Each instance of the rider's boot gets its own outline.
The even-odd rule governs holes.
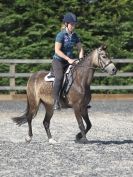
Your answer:
[[[54,101],[53,110],[60,110],[61,109],[60,102],[60,93],[62,85],[62,80],[60,79],[56,80],[55,78],[54,86],[53,95],[54,93],[53,97],[54,95]]]
[[[57,99],[54,101],[53,110],[60,110],[61,108],[59,101],[59,99]]]

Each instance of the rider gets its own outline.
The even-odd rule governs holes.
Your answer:
[[[63,80],[64,74],[64,72],[68,66],[74,62],[75,60],[73,57],[73,47],[76,45],[79,53],[79,58],[83,58],[83,48],[81,44],[80,40],[76,33],[74,32],[75,26],[77,22],[77,18],[76,15],[70,12],[69,12],[64,15],[63,22],[65,26],[65,27],[62,31],[57,34],[55,41],[55,53],[53,57],[53,60],[52,65],[55,77],[54,88],[54,93],[53,91],[54,97],[54,104],[53,109],[56,110],[60,109],[60,105],[59,101],[60,97],[60,92]]]

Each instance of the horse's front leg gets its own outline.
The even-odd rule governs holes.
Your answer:
[[[87,142],[86,134],[85,129],[84,123],[83,122],[81,113],[80,108],[74,108],[74,112],[79,126],[80,132],[81,130],[80,134],[81,132],[81,138],[80,138],[77,136],[76,135],[76,140],[79,141],[82,137],[82,142],[85,143]]]
[[[84,106],[85,107],[81,109],[81,113],[82,117],[84,120],[86,124],[85,134],[87,134],[87,132],[91,129],[92,125],[89,119],[88,112],[87,108]],[[77,139],[81,139],[82,137],[82,135],[80,131],[77,135]]]

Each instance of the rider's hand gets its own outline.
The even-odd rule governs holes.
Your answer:
[[[67,60],[69,64],[73,64],[76,60],[74,59],[70,59],[70,58]]]

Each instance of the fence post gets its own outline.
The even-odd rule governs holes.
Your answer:
[[[12,77],[10,79],[10,89],[11,87],[10,95],[15,95],[15,91],[13,91],[11,90],[15,88],[15,64],[11,63],[13,64],[10,64],[10,74]]]

